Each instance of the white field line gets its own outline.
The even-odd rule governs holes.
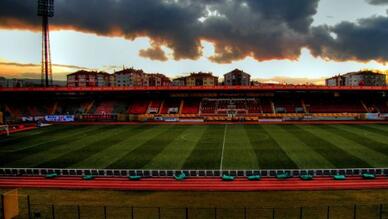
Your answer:
[[[227,123],[225,126],[223,139],[222,150],[221,156],[220,167],[221,172],[223,168],[223,165],[224,152],[225,144],[226,135],[227,127]]]

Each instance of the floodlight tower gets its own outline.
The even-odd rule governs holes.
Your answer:
[[[41,82],[42,86],[46,86],[47,87],[52,85],[52,73],[51,56],[50,49],[49,26],[49,17],[53,17],[54,15],[54,0],[38,0],[38,16],[42,16],[42,51],[41,74]]]

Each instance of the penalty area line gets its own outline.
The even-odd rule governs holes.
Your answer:
[[[222,171],[223,167],[223,165],[224,152],[225,144],[226,135],[227,127],[227,123],[225,126],[223,139],[222,150],[221,156],[220,167],[220,171]]]

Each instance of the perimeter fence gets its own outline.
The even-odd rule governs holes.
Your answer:
[[[377,176],[388,176],[388,168],[356,168],[334,169],[269,169],[247,170],[167,170],[153,169],[155,170],[147,169],[79,169],[35,168],[0,168],[0,176],[46,176],[44,175],[55,173],[59,176],[77,176],[90,175],[106,177],[126,177],[131,176],[154,177],[170,177],[184,172],[186,176],[193,177],[212,177],[226,175],[244,177],[254,175],[259,175],[263,177],[276,177],[276,175],[286,173],[292,176],[297,177],[301,175],[324,176],[333,176],[339,174],[347,176],[360,176],[366,173],[373,174]]]
[[[93,219],[119,219],[123,218],[136,219],[174,219],[219,219],[223,218],[260,219],[365,219],[388,219],[388,204],[365,204],[343,205],[317,206],[283,207],[270,208],[268,207],[257,208],[247,207],[243,208],[239,207],[234,208],[214,207],[207,207],[203,208],[193,207],[177,207],[149,206],[126,206],[76,205],[65,205],[41,203],[31,203],[30,196],[19,196],[19,215],[15,218],[26,219],[84,219],[88,218]]]

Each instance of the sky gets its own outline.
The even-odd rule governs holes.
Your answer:
[[[172,78],[185,75],[191,72],[211,72],[220,77],[225,73],[237,68],[251,74],[253,78],[265,82],[296,83],[323,83],[323,79],[337,74],[366,69],[376,69],[386,71],[388,67],[388,0],[141,0],[55,0],[55,16],[50,19],[51,32],[50,36],[53,67],[53,76],[55,80],[65,80],[65,75],[81,69],[105,71],[112,73],[125,67],[134,67],[145,71],[162,73]],[[22,78],[40,78],[41,47],[40,18],[36,16],[37,4],[36,0],[0,0],[0,76]]]

